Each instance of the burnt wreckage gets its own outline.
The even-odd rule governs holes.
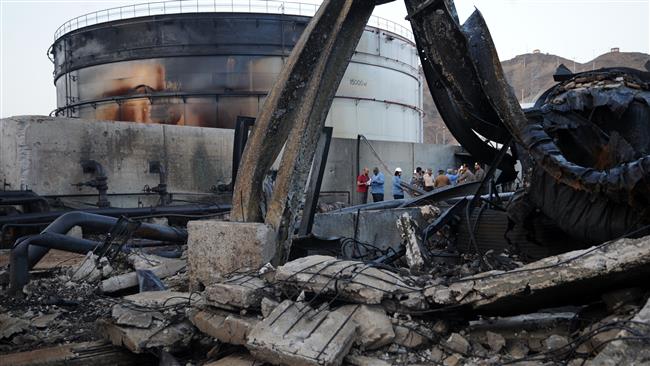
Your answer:
[[[464,24],[460,25],[452,2],[406,0],[409,14],[427,82],[439,111],[450,131],[463,147],[478,161],[497,167],[502,171],[496,182],[507,182],[515,177],[515,162],[519,160],[522,166],[524,190],[517,193],[508,210],[511,220],[527,227],[540,215],[550,218],[563,232],[585,244],[597,243],[632,233],[641,235],[640,229],[648,224],[649,181],[650,167],[648,121],[650,117],[650,73],[626,68],[602,69],[576,74],[561,66],[556,73],[555,80],[561,82],[544,93],[531,109],[523,111],[506,80],[487,26],[480,12],[476,10]],[[499,154],[499,145],[508,150],[506,154]]]
[[[645,278],[650,271],[649,203],[650,73],[624,68],[601,69],[577,74],[560,65],[554,77],[558,84],[543,93],[532,108],[523,110],[506,80],[485,20],[478,9],[461,25],[452,0],[405,0],[426,81],[445,124],[474,160],[490,166],[483,180],[425,192],[406,186],[413,197],[344,208],[323,209],[323,215],[315,215],[332,129],[323,125],[335,94],[374,7],[389,0],[325,0],[293,49],[256,120],[238,121],[233,158],[232,205],[202,204],[172,205],[164,167],[158,162],[149,167],[160,175],[160,184],[146,192],[160,196],[159,207],[109,208],[107,176],[99,163],[85,160],[84,166],[96,179],[80,184],[95,187],[99,193],[98,208],[81,212],[52,211],[48,199],[29,191],[0,192],[0,207],[9,207],[0,219],[0,226],[16,236],[44,226],[39,234],[17,238],[11,251],[9,270],[0,270],[8,295],[0,319],[0,352],[22,350],[0,358],[0,364],[33,364],[34,360],[57,362],[147,364],[158,358],[161,364],[179,364],[175,357],[210,366],[266,362],[277,365],[500,364],[521,362],[609,365],[649,361],[650,300]],[[87,255],[77,267],[29,277],[51,248]],[[33,351],[34,346],[57,344],[74,332],[80,342]],[[514,192],[508,191],[520,174],[523,186]],[[279,168],[273,180],[268,173],[279,157]],[[167,217],[167,223],[141,221],[155,217]],[[81,237],[70,235],[75,226],[84,228]],[[98,334],[114,345],[98,341]]]

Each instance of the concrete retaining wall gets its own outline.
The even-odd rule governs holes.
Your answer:
[[[109,193],[128,193],[141,192],[144,185],[157,186],[159,175],[149,173],[149,161],[160,161],[166,166],[168,174],[168,189],[172,192],[209,192],[210,188],[230,181],[234,130],[167,125],[106,121],[97,121],[69,118],[55,118],[43,116],[18,116],[0,120],[0,185],[4,180],[11,185],[7,189],[29,188],[42,195],[58,195],[82,193],[95,194],[95,189],[85,187],[80,190],[71,184],[90,180],[93,176],[83,173],[79,161],[86,159],[96,160],[105,167],[108,177]],[[371,142],[392,170],[398,165],[405,171],[405,178],[409,179],[415,166],[443,168],[457,165],[454,155],[457,147],[394,142]],[[322,188],[327,201],[359,201],[355,196],[356,162],[356,140],[333,139]],[[380,166],[368,148],[362,144],[360,166]],[[136,206],[137,197],[129,202],[119,203],[111,198],[113,205]],[[386,197],[390,198],[390,184],[391,172],[384,172],[387,178]]]

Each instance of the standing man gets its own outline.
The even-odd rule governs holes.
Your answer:
[[[449,168],[446,175],[449,179],[451,184],[454,185],[456,185],[458,177],[458,172],[451,168]]]
[[[485,172],[482,168],[480,164],[477,161],[474,166],[475,170],[475,173],[474,173],[476,181],[483,181],[484,177],[485,179]]]
[[[357,178],[357,191],[361,199],[361,204],[366,204],[367,202],[368,191],[369,179],[370,181],[369,174],[369,170],[366,166]]]
[[[464,164],[459,171],[458,182],[460,184],[466,183],[473,182],[475,178],[474,175],[469,169],[466,164]]]
[[[434,188],[440,188],[451,185],[451,182],[449,178],[445,174],[444,170],[439,170],[437,175],[434,181]]]
[[[426,173],[423,178],[424,184],[424,189],[427,193],[428,192],[432,191],[434,188],[434,178],[432,174],[432,170],[431,169],[427,169]]]
[[[395,200],[404,198],[404,191],[401,185],[401,178],[402,170],[400,167],[396,167],[394,175],[392,179],[392,191],[393,197]]]
[[[417,167],[411,180],[410,184],[415,187],[420,189],[424,188],[422,167]]]
[[[370,180],[371,193],[373,197],[373,202],[379,202],[384,200],[384,185],[385,179],[383,173],[379,171],[379,170],[376,166],[373,170],[373,175]]]

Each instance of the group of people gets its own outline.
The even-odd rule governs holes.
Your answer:
[[[466,183],[476,181],[482,181],[485,176],[485,172],[478,162],[474,164],[474,171],[470,170],[467,164],[461,165],[458,169],[438,170],[437,174],[435,177],[431,168],[424,171],[421,167],[417,167],[411,180],[409,185],[427,192],[447,186]],[[384,201],[384,191],[385,177],[378,167],[374,167],[372,177],[368,168],[364,168],[360,175],[357,178],[357,191],[360,195],[362,204],[366,204],[369,190],[373,198],[373,202]],[[391,191],[394,199],[404,199],[404,189],[402,185],[402,169],[397,167],[392,178],[392,186]]]

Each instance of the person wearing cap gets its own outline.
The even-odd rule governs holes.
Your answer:
[[[384,184],[385,180],[384,175],[376,166],[373,170],[373,175],[370,180],[371,193],[373,197],[373,202],[379,202],[384,200]]]
[[[403,199],[404,197],[404,191],[401,185],[401,178],[402,170],[400,167],[396,167],[394,175],[392,181],[392,194],[394,199]]]
[[[424,187],[424,191],[428,192],[433,191],[434,187],[434,179],[432,171],[430,168],[426,170],[426,172],[423,177]]]

